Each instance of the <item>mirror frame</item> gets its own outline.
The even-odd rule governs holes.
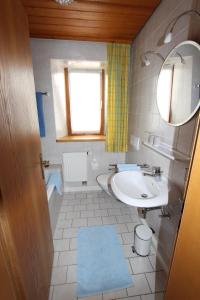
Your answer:
[[[199,53],[200,51],[200,45],[196,42],[191,40],[187,40],[185,41],[180,43],[173,48],[170,52],[165,59],[165,61],[163,62],[160,70],[159,73],[156,86],[156,103],[159,114],[161,118],[164,122],[170,126],[176,127],[181,126],[187,123],[192,119],[199,109],[200,107],[200,99],[199,97],[199,102],[197,106],[193,112],[191,113],[189,117],[182,122],[176,124],[167,122],[164,118],[162,118],[159,108],[158,103],[158,88],[157,90],[159,78],[162,71],[162,69],[166,61],[177,47],[184,45],[188,45],[189,44],[194,46],[199,49]],[[200,69],[200,66],[199,67]]]

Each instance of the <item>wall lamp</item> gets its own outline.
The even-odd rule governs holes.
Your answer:
[[[177,17],[169,24],[169,29],[171,26],[171,29],[165,34],[163,42],[165,43],[163,44],[167,44],[171,42],[173,37],[173,31],[176,24],[179,20],[182,17],[189,14],[195,14],[200,17],[200,13],[196,10],[190,10],[186,11],[181,14]]]
[[[163,63],[165,61],[164,57],[159,53],[152,51],[147,51],[141,55],[141,62],[143,67],[149,66],[150,65],[150,61],[147,56],[147,55],[151,54],[149,55],[155,55],[161,59]]]

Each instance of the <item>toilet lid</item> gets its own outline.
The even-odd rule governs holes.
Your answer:
[[[138,225],[135,230],[138,237],[143,240],[149,240],[152,236],[152,231],[148,226],[144,225]]]

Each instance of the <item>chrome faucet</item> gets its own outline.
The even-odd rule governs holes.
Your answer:
[[[143,173],[144,176],[149,176],[156,177],[161,175],[162,173],[161,168],[157,166],[153,166],[152,168],[144,172]]]
[[[148,164],[144,163],[142,164],[136,164],[142,169],[149,169],[150,167]]]

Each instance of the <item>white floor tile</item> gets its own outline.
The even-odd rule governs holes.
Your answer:
[[[60,267],[54,267],[52,271],[51,284],[52,285],[63,284],[67,282],[67,267],[62,267],[58,266]]]
[[[133,287],[127,288],[128,294],[128,296],[134,296],[138,295],[147,294],[151,293],[151,291],[149,287],[148,283],[144,274],[141,274],[137,275],[133,275]]]
[[[152,292],[160,292],[165,290],[167,280],[166,275],[164,272],[165,271],[157,271],[159,272],[146,273],[146,277],[150,286]]]
[[[74,265],[77,263],[77,257],[76,253],[77,254],[75,250],[69,251],[61,252],[59,256],[58,263],[59,266]]]
[[[105,225],[109,225],[116,224],[116,220],[115,216],[110,216],[106,217],[102,217],[103,224]]]
[[[62,205],[60,209],[61,210],[59,211],[64,213],[74,211],[74,206],[70,205]]]
[[[97,198],[92,198],[94,197],[91,198],[83,199],[82,198],[81,203],[87,205],[92,204],[96,204]],[[87,206],[86,207],[87,209]]]
[[[125,297],[127,296],[127,292],[126,289],[122,289],[118,291],[109,292],[107,293],[103,293],[103,300],[111,300],[120,298]]]
[[[74,219],[72,223],[72,227],[83,227],[87,226],[87,218],[77,218],[79,219]]]
[[[120,244],[123,244],[123,240],[121,234],[118,234],[118,237]]]
[[[66,213],[64,213],[60,212],[58,218],[58,222],[66,219]]]
[[[126,224],[116,224],[117,232],[120,233],[128,232],[128,228],[127,228]]]
[[[67,275],[67,283],[76,283],[77,281],[77,266],[75,265],[70,265],[72,266],[68,266]]]
[[[132,269],[134,274],[136,274],[148,272],[152,272],[153,270],[152,266],[148,258],[149,257],[138,257],[140,256],[133,258],[130,259]]]
[[[156,250],[153,246],[153,244],[150,249],[150,255],[156,255]]]
[[[161,270],[154,255],[155,251],[152,247],[151,252],[151,256],[144,258],[140,257],[135,253],[133,253],[131,247],[134,241],[134,227],[140,222],[138,218],[137,210],[127,206],[121,202],[113,198],[109,197],[104,193],[91,192],[87,193],[65,194],[58,220],[54,237],[55,252],[54,259],[54,270],[52,274],[52,279],[53,285],[51,289],[51,294],[49,300],[72,300],[78,299],[83,300],[141,300],[161,300],[163,296],[161,292],[164,288],[164,279],[162,279],[163,273],[156,272],[156,280],[154,270]],[[125,257],[126,257],[130,274],[135,273],[133,277],[133,286],[129,288],[110,293],[106,293],[82,298],[77,298],[75,287],[76,289],[77,247],[77,235],[80,227],[110,225],[114,224],[118,233],[119,241],[123,246]]]
[[[63,229],[56,229],[54,233],[53,239],[62,239],[63,237]]]
[[[85,211],[86,209],[86,205],[84,204],[80,204],[82,205],[78,205],[74,206],[74,211]]]
[[[73,200],[69,200],[67,201],[68,205],[74,205],[72,206],[79,205],[81,204],[81,200],[79,199],[71,199]]]
[[[68,202],[68,200],[64,200],[62,203],[61,207],[60,212],[62,212],[62,209],[62,208],[66,209],[67,207],[67,211],[74,211],[74,205],[70,205]],[[63,211],[64,212],[66,212],[66,210]]]
[[[125,255],[127,258],[135,257],[138,255],[134,252],[133,254],[132,247],[134,245],[130,244],[126,244],[128,245],[123,245],[123,247]]]
[[[81,218],[83,218],[94,217],[95,213],[94,210],[84,210],[86,211],[81,211]]]
[[[98,209],[100,210],[95,210],[94,212],[95,216],[103,217],[108,216],[108,210],[106,209]]]
[[[77,192],[76,194],[75,192],[75,199],[86,199],[87,198],[87,194],[84,192],[85,193],[81,192]]]
[[[93,198],[97,198],[97,196],[95,195],[97,195],[96,191],[88,191],[87,194],[87,199]]]
[[[123,203],[119,201],[114,201],[113,204],[113,208],[118,208],[122,209],[127,206]]]
[[[130,217],[131,215],[132,222],[136,223],[140,223],[140,218],[139,220],[138,214],[131,214]]]
[[[55,240],[53,241],[54,245],[54,249],[55,253],[57,251],[65,251],[69,249],[69,240],[67,239],[62,239],[60,240]]]
[[[76,294],[76,284],[63,284],[65,285],[60,285],[54,286],[53,296],[53,300],[73,300],[77,299]]]
[[[131,223],[132,221],[132,219],[130,215],[123,215],[119,216],[116,216],[118,224],[119,223]]]
[[[67,212],[66,215],[66,219],[80,218],[80,211],[74,211],[70,212]]]
[[[69,200],[63,200],[62,205],[61,207],[66,206],[69,208],[69,211],[73,211],[74,209],[74,205],[70,205],[69,202]]]
[[[49,290],[49,295],[48,300],[52,300],[53,294],[53,288],[55,287],[51,286]]]
[[[72,219],[69,219],[65,220],[61,220],[57,222],[56,227],[57,229],[62,228],[63,229],[71,227],[72,221]]]
[[[134,233],[122,233],[122,238],[124,242],[124,244],[133,244],[134,240]]]
[[[132,210],[130,206],[126,207],[124,207],[120,209],[121,213],[121,215],[123,215],[132,214]]]
[[[133,271],[131,266],[130,259],[126,259],[128,268],[129,270],[129,274],[133,274]]]
[[[128,223],[126,224],[128,228],[129,233],[130,232],[134,232],[135,226],[139,224],[137,223],[135,223],[131,222],[133,223]]]
[[[75,193],[64,193],[63,198],[65,200],[70,200],[75,198]]]
[[[102,209],[106,209],[113,208],[113,204],[109,201],[107,203],[103,203],[99,204],[101,210]]]
[[[76,250],[77,248],[77,238],[74,238],[70,239],[70,250]]]
[[[158,271],[163,270],[163,267],[161,263],[156,256],[157,255],[151,255],[148,257],[152,266],[155,271]]]
[[[98,226],[102,225],[102,221],[101,217],[96,217],[94,218],[88,218],[88,226]]]
[[[103,300],[102,295],[93,295],[95,296],[91,296],[78,298],[78,300],[102,300],[102,298]]]
[[[117,299],[120,300],[141,300],[140,296],[135,296],[135,297],[121,298]]]
[[[111,208],[113,209],[108,209],[108,214],[111,216],[118,216],[122,214],[120,209],[118,208]]]
[[[67,228],[69,229],[65,229],[63,233],[63,238],[70,238],[77,237],[78,232],[78,228]]]
[[[59,252],[54,252],[53,264],[53,268],[54,267],[58,266],[58,262]]]
[[[99,204],[88,204],[87,206],[87,210],[92,210],[99,209]]]
[[[157,294],[142,295],[141,298],[143,300],[164,300],[164,293],[155,293]]]

